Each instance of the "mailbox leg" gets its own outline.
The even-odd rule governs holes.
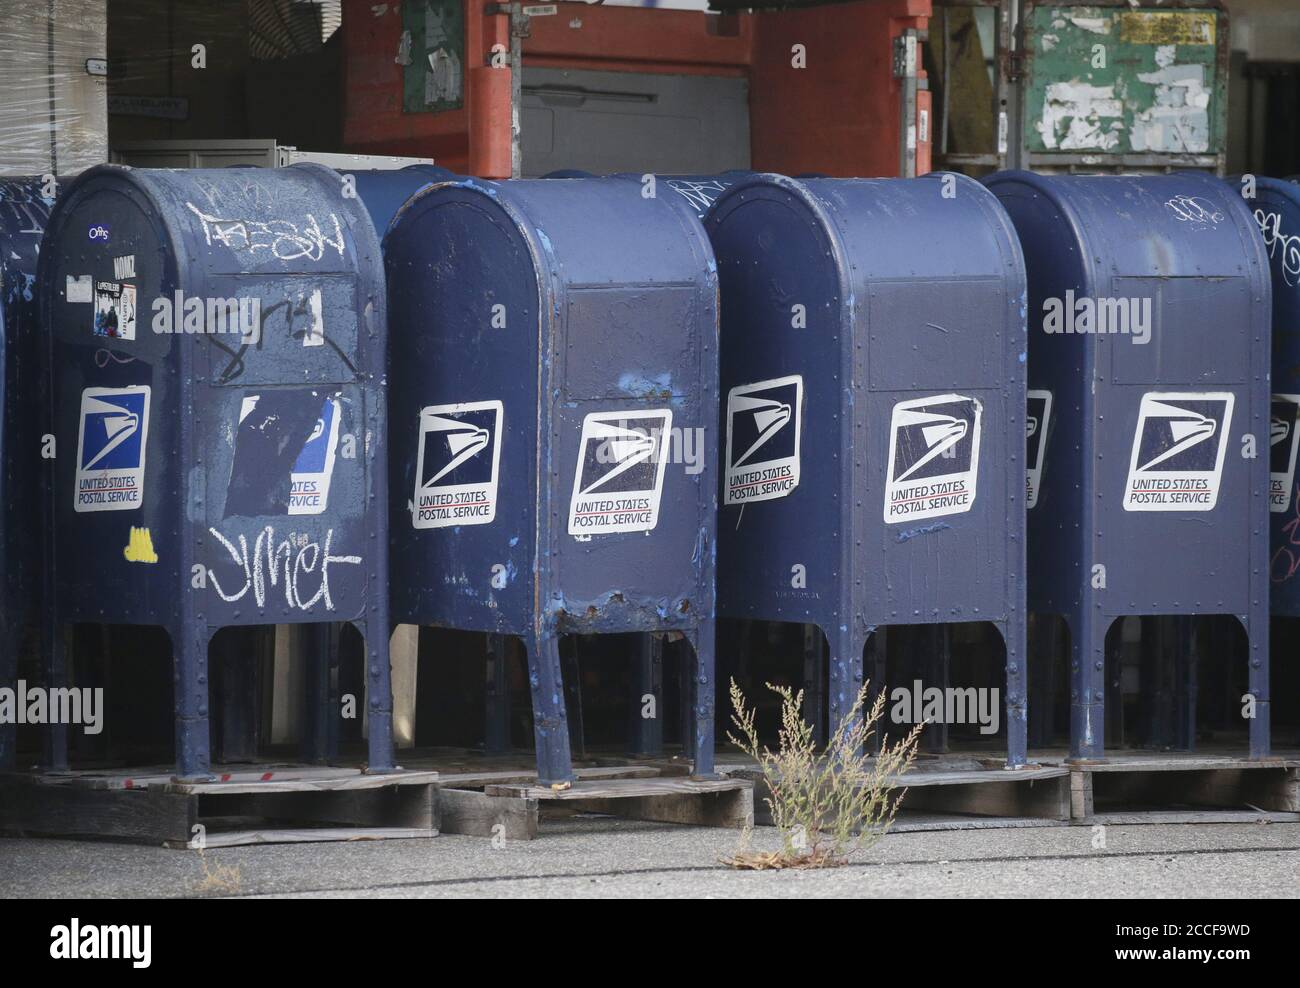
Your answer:
[[[1250,757],[1256,759],[1269,757],[1271,753],[1271,723],[1269,681],[1269,631],[1268,594],[1266,586],[1263,593],[1254,595],[1255,603],[1248,618],[1240,618],[1247,634],[1248,650],[1248,690],[1255,699],[1254,716],[1248,720]]]
[[[528,659],[539,784],[546,785],[570,782],[574,781],[558,638],[535,636],[528,642]]]
[[[629,751],[633,756],[656,757],[663,754],[663,721],[662,716],[663,694],[663,667],[664,639],[662,635],[644,634],[639,636],[638,645],[634,660],[633,688],[629,697]]]
[[[1075,760],[1100,760],[1104,759],[1105,675],[1105,657],[1104,650],[1107,622],[1104,616],[1075,612],[1069,616],[1071,647],[1071,708],[1070,759]]]
[[[508,636],[501,634],[487,634],[486,639],[486,656],[485,705],[486,724],[485,735],[485,754],[504,754],[511,750],[509,677],[507,658],[510,646]]]
[[[887,668],[886,629],[882,627],[871,627],[869,631],[869,636],[863,650],[864,654],[864,668],[870,670],[869,680],[870,688],[864,705],[868,710],[872,709],[880,696],[888,693]],[[893,728],[898,726],[891,720],[891,704],[885,703],[882,715],[885,721],[876,726],[867,742],[877,754],[881,749],[885,735],[893,732]]]
[[[368,772],[378,774],[395,771],[394,744],[392,722],[393,700],[389,645],[391,629],[386,596],[382,596],[381,602],[372,605],[371,614],[363,623],[353,624],[364,638],[363,646],[366,664],[368,753],[367,760]]]
[[[715,778],[715,698],[716,694],[715,671],[715,621],[711,619],[701,622],[687,637],[694,653],[694,671],[692,697],[694,716],[693,732],[690,749],[693,762],[693,778]]]
[[[863,687],[864,680],[863,663],[864,643],[857,642],[845,624],[839,624],[835,633],[826,637],[831,644],[829,660],[828,722],[828,744],[830,730],[852,729],[853,725],[844,723]]]
[[[175,692],[175,746],[178,777],[184,781],[205,781],[211,779],[208,651],[211,635],[206,625],[201,624],[182,630],[174,629],[172,633]]]
[[[677,663],[677,683],[680,687],[679,704],[681,709],[677,715],[677,732],[681,737],[681,753],[686,754],[690,749],[695,732],[695,648],[683,649],[672,650],[681,657],[681,662]],[[742,636],[741,643],[742,654],[748,654],[748,638]],[[742,621],[742,625],[747,628],[751,626],[751,621]],[[714,673],[718,672],[715,666]]]
[[[1025,765],[1027,760],[1027,691],[1028,687],[1027,652],[1027,630],[1023,621],[1013,620],[999,625],[1006,649],[1006,676],[1005,713],[1007,720],[1007,767],[1017,767]]]

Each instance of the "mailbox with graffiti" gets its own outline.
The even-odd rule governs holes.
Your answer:
[[[353,622],[366,638],[370,767],[392,766],[388,641],[384,361],[385,299],[378,239],[358,199],[344,196],[342,177],[318,165],[274,170],[136,170],[108,165],[87,171],[58,201],[41,261],[38,286],[48,331],[55,455],[50,506],[54,597],[51,677],[57,683],[68,669],[60,627],[75,622],[162,625],[171,636],[176,660],[176,755],[181,776],[201,777],[209,773],[208,640],[225,625]]]

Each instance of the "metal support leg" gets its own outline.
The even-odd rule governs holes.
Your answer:
[[[1104,758],[1105,683],[1106,679],[1105,644],[1106,622],[1104,616],[1094,613],[1075,612],[1069,616],[1071,636],[1071,720],[1070,757],[1074,760],[1100,760]]]
[[[372,604],[364,624],[356,627],[362,635],[366,666],[365,675],[367,694],[368,771],[372,773],[391,772],[395,770],[392,681],[389,648],[391,629],[386,594],[380,603]]]
[[[1271,752],[1271,706],[1269,680],[1269,630],[1268,595],[1266,591],[1252,601],[1249,618],[1241,618],[1248,638],[1248,691],[1255,698],[1254,717],[1248,720],[1250,758],[1255,759],[1268,758]]]
[[[828,733],[842,728],[851,730],[854,725],[845,721],[863,685],[863,651],[847,628],[841,627],[835,634],[826,636],[831,643],[829,662],[828,719]]]
[[[508,669],[509,638],[500,634],[487,634],[487,654],[485,684],[485,753],[490,754],[503,754],[511,751],[510,722],[510,703]]]
[[[1028,736],[1027,685],[1030,671],[1028,667],[1027,630],[1023,621],[1013,619],[999,627],[1006,647],[1006,679],[1005,712],[1007,720],[1007,766],[1012,767],[1024,766],[1027,760]]]
[[[642,634],[639,638],[634,660],[632,687],[629,696],[629,750],[633,756],[657,757],[663,754],[663,670],[664,636],[654,634]]]
[[[539,784],[548,785],[574,781],[558,638],[534,636],[527,644],[530,688],[532,700],[535,740]]]
[[[693,736],[690,751],[693,763],[693,776],[699,778],[714,777],[716,667],[715,662],[715,621],[707,620],[701,622],[687,637],[694,654],[693,710],[694,714]]]
[[[679,732],[683,756],[691,751],[695,732],[696,656],[692,648],[682,647],[678,644],[674,648],[675,653],[680,656],[678,671],[680,691]]]
[[[185,781],[205,781],[211,779],[208,650],[211,636],[208,628],[202,624],[172,631],[174,671],[175,745],[178,777]]]
[[[879,696],[888,694],[886,628],[878,627],[872,633],[864,646],[863,661],[869,672],[870,690],[865,704],[869,709],[874,706]],[[880,752],[885,734],[895,735],[901,726],[894,723],[891,717],[891,705],[887,699],[882,711],[882,720],[876,727],[868,743],[876,753]]]

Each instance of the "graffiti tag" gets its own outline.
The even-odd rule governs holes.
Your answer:
[[[207,574],[219,596],[227,603],[239,602],[251,589],[257,608],[265,607],[268,590],[274,590],[282,581],[286,603],[305,612],[323,601],[327,610],[335,610],[329,587],[329,569],[331,565],[359,565],[363,559],[357,555],[331,556],[332,529],[327,530],[323,547],[307,535],[283,537],[277,544],[274,528],[267,526],[256,537],[251,556],[246,535],[237,535],[237,546],[216,529],[210,527],[209,531],[225,548],[234,564],[243,571],[244,583],[236,592],[227,592],[220,584],[214,571],[210,567]],[[315,594],[304,597],[315,585]]]

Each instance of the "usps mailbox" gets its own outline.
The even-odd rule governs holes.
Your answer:
[[[640,198],[617,179],[463,181],[422,189],[398,212],[384,241],[391,304],[392,582],[397,621],[521,636],[527,648],[540,780],[553,783],[573,778],[558,642],[562,633],[679,632],[695,647],[693,755],[696,774],[712,772],[715,479],[717,392],[717,286],[711,250],[696,219],[678,197]]]
[[[0,566],[5,576],[0,605],[0,686],[14,686],[20,649],[31,625],[37,619],[40,596],[39,485],[32,479],[39,474],[40,456],[38,406],[36,274],[38,251],[55,193],[54,183],[35,177],[0,178],[0,406],[3,410],[3,428],[0,432],[0,500],[5,505],[0,545]],[[15,724],[0,722],[0,771],[13,770],[15,763]]]
[[[864,649],[875,632],[886,625],[991,621],[1005,638],[1008,759],[1014,765],[1025,760],[1024,538],[1024,270],[1014,233],[993,197],[974,181],[951,174],[906,180],[796,179],[757,174],[724,191],[704,221],[718,260],[722,305],[723,476],[719,528],[719,613],[726,617],[810,623],[821,627],[830,645],[828,712],[833,725],[848,711],[864,679]],[[879,685],[885,671],[878,665],[869,678]]]
[[[1272,614],[1289,617],[1300,617],[1300,514],[1300,501],[1297,497],[1297,452],[1300,447],[1300,332],[1300,184],[1256,176],[1255,198],[1247,201],[1264,240],[1272,281],[1272,391],[1269,439],[1270,578]],[[1240,193],[1241,183],[1235,180],[1230,186]]]
[[[1071,635],[1071,753],[1074,758],[1098,759],[1104,754],[1105,638],[1112,621],[1127,615],[1235,614],[1249,639],[1249,687],[1257,706],[1248,723],[1252,756],[1267,754],[1269,727],[1268,676],[1269,312],[1268,260],[1249,208],[1236,190],[1211,176],[1192,173],[1145,177],[1068,177],[1004,171],[985,180],[1014,222],[1026,259],[1029,281],[1029,400],[1040,431],[1030,440],[1029,499],[1030,608],[1064,616]],[[1194,740],[1195,688],[1188,688],[1183,743]]]
[[[343,173],[345,184],[350,179],[356,194],[362,201],[374,223],[378,236],[382,239],[393,216],[410,195],[427,183],[455,178],[454,173],[437,165],[416,164],[397,169],[363,169]]]
[[[52,505],[53,621],[162,625],[171,635],[175,657],[176,758],[180,776],[200,779],[210,772],[208,639],[223,626],[352,621],[366,638],[369,766],[380,771],[393,767],[388,639],[384,350],[385,298],[378,238],[358,199],[343,196],[341,176],[317,164],[280,169],[148,170],[103,165],[85,172],[56,203],[41,258],[39,288],[48,346],[56,450]],[[57,683],[66,672],[61,635],[55,635],[50,677]],[[54,763],[67,759],[62,741],[55,741]]]

